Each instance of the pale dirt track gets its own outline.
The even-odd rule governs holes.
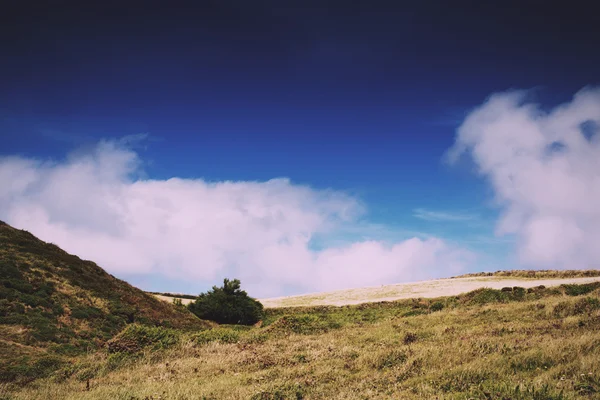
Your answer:
[[[432,298],[446,296],[453,296],[481,288],[502,289],[500,288],[518,286],[526,288],[542,285],[547,287],[565,284],[580,284],[600,281],[600,277],[555,279],[524,279],[497,277],[476,277],[445,279],[362,288],[293,296],[263,299],[259,299],[264,306],[270,308],[300,306],[331,305],[337,306],[372,302],[387,301],[410,298]]]
[[[169,302],[173,302],[173,299],[178,297],[165,296],[163,295],[151,294],[161,300]],[[193,299],[181,298],[181,300],[182,304],[186,305],[193,301],[191,300]]]

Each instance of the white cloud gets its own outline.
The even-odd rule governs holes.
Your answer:
[[[429,210],[422,208],[418,208],[413,211],[413,216],[417,218],[429,221],[436,222],[456,222],[473,221],[478,219],[478,215],[470,213],[462,212],[457,212],[439,211]]]
[[[68,251],[94,261],[114,274],[150,274],[198,282],[198,287],[219,282],[224,277],[238,277],[254,296],[281,295],[286,287],[298,292],[324,290],[390,283],[439,275],[451,275],[462,270],[472,259],[472,254],[436,238],[413,238],[389,244],[378,241],[360,241],[311,251],[310,240],[316,235],[327,235],[361,226],[365,208],[357,199],[337,191],[316,189],[292,184],[288,179],[275,179],[265,182],[210,182],[200,179],[177,179],[161,180],[141,179],[141,162],[137,153],[126,147],[126,141],[100,143],[92,152],[77,154],[62,162],[44,162],[16,157],[0,159],[0,218],[19,228],[26,229],[43,239],[57,244]]]
[[[600,89],[587,88],[577,93],[572,101],[547,112],[526,101],[527,92],[515,91],[493,95],[483,105],[471,112],[459,129],[454,147],[449,152],[449,160],[456,160],[464,151],[471,154],[480,174],[488,179],[494,191],[496,201],[503,211],[496,230],[499,235],[515,233],[520,261],[525,265],[548,268],[600,268],[600,167],[600,134],[591,134],[590,127],[600,123]]]

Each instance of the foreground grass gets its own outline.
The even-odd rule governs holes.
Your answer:
[[[597,284],[564,286],[552,289],[538,288],[527,291],[520,288],[497,290],[482,289],[460,296],[429,300],[419,299],[344,307],[322,307],[269,310],[263,326],[246,329],[225,327],[193,334],[162,328],[131,327],[112,341],[113,353],[101,352],[75,359],[72,364],[48,378],[36,381],[24,387],[5,386],[0,392],[3,399],[125,399],[129,400],[186,399],[455,399],[596,399],[600,397],[600,292]]]

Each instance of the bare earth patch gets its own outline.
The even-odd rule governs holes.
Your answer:
[[[498,289],[517,286],[528,288],[542,285],[547,287],[565,284],[581,284],[600,281],[600,277],[553,279],[527,279],[493,277],[478,277],[443,279],[418,282],[397,284],[363,288],[284,297],[258,299],[264,306],[270,308],[304,306],[329,305],[339,306],[372,302],[389,301],[410,298],[433,298],[445,296],[453,296],[481,288],[487,288]]]
[[[172,303],[175,298],[177,298],[179,297],[163,296],[165,295],[152,294],[159,299],[167,302]],[[182,304],[186,305],[192,302],[194,300],[185,298],[179,298],[181,300]]]

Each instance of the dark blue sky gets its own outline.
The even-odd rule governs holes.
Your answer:
[[[201,1],[192,1],[104,1],[100,2],[22,1],[4,4],[0,13],[1,60],[0,65],[0,155],[17,154],[42,158],[60,158],[72,150],[104,139],[144,133],[149,137],[140,153],[151,178],[200,177],[210,180],[264,180],[282,176],[314,187],[347,190],[367,201],[373,221],[401,225],[421,223],[410,219],[413,208],[483,209],[490,196],[484,184],[471,175],[468,167],[449,168],[440,161],[465,113],[494,92],[515,88],[534,89],[533,95],[547,106],[566,100],[581,87],[599,83],[600,39],[598,19],[591,2],[563,2],[559,8],[546,1],[455,1],[387,2],[311,1]]]

